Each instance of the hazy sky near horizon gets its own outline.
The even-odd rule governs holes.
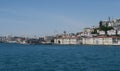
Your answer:
[[[0,35],[20,35],[31,36],[35,35],[39,36],[52,35],[57,33],[61,33],[65,30],[68,32],[72,33],[73,32],[80,32],[85,27],[90,27],[96,25],[98,25],[98,23],[100,20],[104,20],[108,18],[108,17],[119,18],[120,18],[120,0],[0,0]]]

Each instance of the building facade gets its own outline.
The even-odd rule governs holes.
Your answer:
[[[55,44],[81,44],[82,43],[82,39],[79,37],[70,37],[64,38],[60,37],[62,38],[55,38],[54,41]]]
[[[120,45],[120,37],[116,36],[99,36],[95,37],[89,37],[83,38],[82,42],[84,43],[82,44],[93,45]]]

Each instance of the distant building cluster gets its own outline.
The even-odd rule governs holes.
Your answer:
[[[111,19],[103,21],[102,20],[102,25],[103,25],[116,28],[116,29],[120,29],[120,19],[116,19],[110,20]]]
[[[50,44],[51,42],[52,39],[53,41],[53,36],[48,36],[36,38],[32,38],[24,37],[20,37],[12,36],[14,37],[10,36],[1,36],[0,38],[0,42],[3,43],[12,43],[25,44]]]

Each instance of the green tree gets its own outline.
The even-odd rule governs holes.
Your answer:
[[[107,31],[110,30],[115,29],[112,27],[102,25],[102,21],[100,21],[99,24],[99,30],[105,31],[106,36],[107,35]]]
[[[102,27],[102,21],[99,22],[99,27]]]
[[[98,28],[96,28],[93,30],[94,31],[90,33],[92,34],[99,34],[97,32]]]

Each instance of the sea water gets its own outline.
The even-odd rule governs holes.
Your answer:
[[[99,46],[81,45],[28,45],[14,44],[0,43],[0,71],[120,71],[120,46]]]

